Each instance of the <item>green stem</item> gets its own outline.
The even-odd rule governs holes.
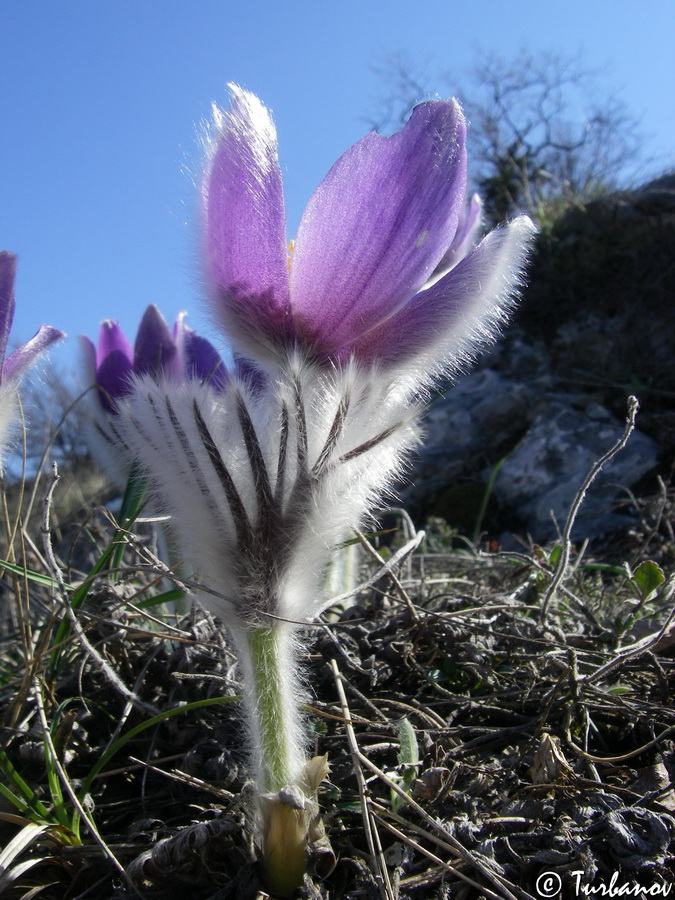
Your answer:
[[[246,632],[249,653],[252,694],[248,698],[252,716],[252,735],[256,752],[260,788],[262,792],[275,793],[283,788],[296,783],[304,763],[298,711],[300,703],[296,682],[292,630],[285,622],[266,626],[249,628]]]
[[[303,770],[306,760],[298,711],[300,703],[295,669],[293,633],[292,626],[280,622],[270,625],[247,628],[239,637],[245,651],[240,657],[244,670],[247,700],[251,722],[251,735],[256,756],[261,822],[261,851],[267,886],[275,896],[290,897],[301,883],[306,869],[308,831],[311,815],[303,790]]]

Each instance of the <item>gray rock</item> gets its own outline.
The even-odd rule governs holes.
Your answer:
[[[675,332],[672,327],[675,290],[675,172],[630,191],[622,191],[568,209],[541,236],[517,318],[501,341],[473,372],[433,403],[426,418],[426,438],[400,495],[416,517],[438,514],[469,535],[478,524],[492,535],[504,530],[543,542],[557,538],[556,524],[562,529],[575,495],[594,462],[608,450],[623,431],[622,413],[627,393],[636,393],[641,403],[638,432],[593,484],[578,517],[573,538],[596,538],[629,527],[633,520],[617,506],[628,488],[659,464],[664,475],[675,455]],[[483,503],[490,476],[504,458],[488,510],[483,516]]]
[[[487,460],[493,458],[497,449],[512,446],[526,430],[532,415],[534,392],[524,384],[505,378],[491,369],[484,369],[467,375],[444,395],[432,403],[424,417],[424,441],[409,477],[413,484],[403,491],[403,500],[424,497],[456,481],[480,476]]]
[[[502,466],[495,483],[495,493],[500,501],[512,509],[520,519],[524,530],[537,541],[546,541],[556,537],[558,529],[563,529],[571,505],[581,485],[594,463],[618,440],[625,426],[608,412],[593,403],[585,413],[577,412],[568,405],[552,400],[535,418],[527,434]],[[607,464],[592,485],[579,512],[573,534],[573,539],[595,538],[626,526],[630,519],[616,510],[617,501],[626,494],[622,489],[633,485],[657,464],[658,443],[636,430],[625,448]]]

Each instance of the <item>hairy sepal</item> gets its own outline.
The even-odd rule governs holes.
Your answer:
[[[95,461],[112,483],[122,493],[127,485],[130,468],[130,461],[125,443],[120,433],[117,417],[102,410],[97,401],[90,403],[90,415],[86,421],[85,430],[87,445]]]
[[[13,380],[8,380],[0,383],[0,477],[3,471],[2,467],[4,452],[11,443],[15,426],[17,421],[19,405],[18,398],[18,386]]]
[[[316,616],[330,599],[322,595],[322,577],[331,554],[348,528],[360,524],[402,471],[405,451],[417,441],[417,407],[408,405],[374,367],[364,371],[352,362],[329,371],[321,370],[292,353],[274,381],[261,390],[234,376],[221,394],[193,381],[180,385],[139,378],[130,397],[119,406],[120,428],[126,445],[150,475],[160,507],[172,517],[178,557],[191,567],[202,586],[199,601],[231,627],[266,624],[272,617],[304,622]]]
[[[478,246],[442,276],[426,286],[403,308],[359,339],[352,351],[363,359],[377,359],[385,372],[411,397],[423,396],[434,385],[452,379],[467,370],[479,352],[496,341],[514,309],[524,270],[535,232],[534,225],[523,215],[508,225],[491,231]]]

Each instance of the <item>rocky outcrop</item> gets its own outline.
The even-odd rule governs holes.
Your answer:
[[[570,508],[586,477],[594,465],[622,436],[625,427],[606,408],[592,402],[579,412],[563,400],[554,399],[542,406],[523,440],[508,457],[500,469],[495,482],[495,493],[503,506],[508,506],[519,520],[520,526],[541,541],[555,539],[562,531]],[[633,520],[621,507],[626,498],[625,489],[634,485],[658,464],[658,444],[637,430],[624,448],[608,462],[594,480],[575,519],[573,539],[594,539],[631,525]]]
[[[470,535],[478,524],[507,544],[511,535],[530,535],[535,541],[550,541],[564,523],[570,503],[593,463],[616,441],[624,427],[627,395],[635,393],[641,404],[638,426],[626,448],[605,468],[591,489],[577,520],[574,538],[594,538],[626,528],[632,523],[624,502],[627,490],[655,471],[667,473],[675,455],[675,337],[673,306],[675,295],[675,175],[669,175],[631,192],[617,193],[567,211],[552,227],[542,232],[519,316],[503,342],[489,358],[431,405],[426,421],[426,437],[402,495],[417,517],[438,513]],[[479,522],[480,509],[492,479],[487,517]]]
[[[641,389],[643,405],[656,402],[668,391],[670,406],[675,396],[674,337],[673,333],[675,290],[675,175],[665,176],[634,191],[614,194],[568,210],[553,226],[542,233],[518,321],[531,338],[543,338],[550,351],[555,373],[594,388],[628,387]]]

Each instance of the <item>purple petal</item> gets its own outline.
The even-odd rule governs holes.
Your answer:
[[[113,353],[120,353],[128,359],[130,365],[133,365],[134,353],[133,348],[130,342],[117,322],[113,320],[105,320],[101,325],[100,329],[96,354],[96,364],[97,368],[101,366],[107,356]]]
[[[3,377],[11,379],[16,379],[22,376],[25,372],[37,359],[40,354],[55,342],[65,337],[65,333],[48,325],[42,325],[34,336],[28,341],[11,353],[5,360],[2,371]]]
[[[114,399],[123,395],[129,391],[129,386],[128,376],[122,380],[113,377],[109,377],[105,369],[102,374],[108,381],[107,389],[101,389],[97,372],[97,351],[93,343],[88,337],[80,335],[81,361],[86,386],[91,387],[99,385],[99,389],[95,392],[99,402],[106,412],[115,412]],[[105,322],[101,329],[107,325],[117,325],[117,323]],[[130,373],[130,363],[126,375]]]
[[[235,353],[234,356],[234,370],[237,376],[244,380],[251,376],[255,378],[259,375],[263,374],[254,361],[248,358]]]
[[[481,226],[482,202],[478,194],[474,194],[468,204],[464,205],[458,225],[457,232],[450,248],[444,255],[437,268],[437,272],[444,274],[461,260],[475,245],[477,241],[477,236]]]
[[[16,256],[8,251],[1,251],[0,256],[0,368],[5,355],[15,307],[14,286],[16,270]]]
[[[192,329],[187,329],[184,339],[184,354],[183,363],[185,375],[189,378],[195,378],[209,384],[217,390],[222,390],[228,379],[228,372],[219,354],[209,341],[195,333]]]
[[[348,345],[396,311],[423,286],[454,239],[465,195],[466,179],[465,121],[457,101],[431,101],[416,107],[405,129],[387,138],[369,133],[338,160],[311,199],[301,221],[291,268],[291,291],[294,324],[302,340],[314,342],[318,350],[328,352]]]
[[[177,349],[173,336],[166,321],[156,305],[151,304],[146,310],[140,323],[134,347],[134,373],[139,374],[149,374],[158,377],[162,374],[172,377],[180,378],[180,367]]]
[[[204,180],[205,257],[213,311],[229,335],[247,344],[260,333],[267,337],[278,338],[280,328],[288,329],[289,291],[282,178],[278,161],[276,131],[268,111],[255,95],[231,85],[232,101],[228,114],[215,111],[215,133]]]
[[[229,374],[219,354],[210,342],[196,334],[186,323],[187,313],[183,311],[178,316],[173,328],[173,335],[177,348],[180,371],[179,378],[196,379],[209,384],[217,390],[223,389]]]
[[[263,370],[257,366],[255,362],[248,358],[235,354],[234,361],[234,370],[238,378],[247,383],[253,392],[260,392],[268,385],[268,379]]]
[[[352,349],[357,357],[389,367],[413,367],[421,373],[435,370],[435,374],[449,374],[461,367],[471,356],[472,348],[493,341],[500,324],[504,321],[513,302],[513,295],[519,285],[529,246],[535,230],[530,220],[523,216],[504,227],[493,230],[474,250],[431,287],[418,293],[403,309],[361,339]]]
[[[130,379],[133,372],[133,348],[117,321],[107,320],[101,324],[97,347],[94,353],[94,368],[93,377],[90,369],[93,346],[87,338],[81,338],[84,352],[88,378],[99,387],[98,396],[100,403],[107,412],[115,412],[115,401],[130,393]]]
[[[115,412],[117,400],[131,393],[131,377],[133,373],[133,367],[127,357],[120,350],[113,350],[107,355],[98,368],[96,382],[99,387],[99,398],[104,408],[109,412]]]

